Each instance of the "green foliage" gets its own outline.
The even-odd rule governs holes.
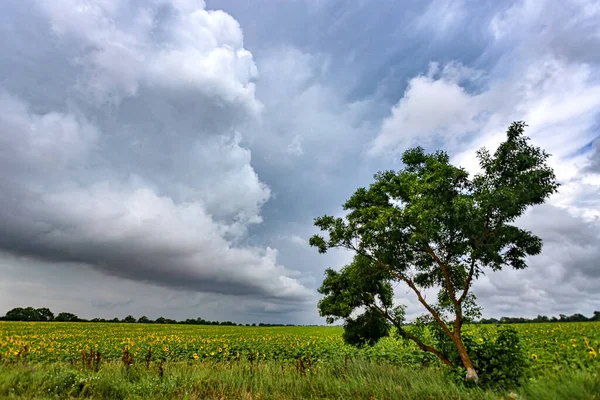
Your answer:
[[[494,336],[485,340],[469,335],[464,335],[462,339],[475,368],[480,373],[480,378],[477,384],[481,387],[488,388],[501,388],[508,389],[517,387],[524,377],[528,366],[526,357],[521,344],[517,330],[509,326],[502,326],[498,325]],[[460,357],[454,346],[443,332],[436,326],[431,325],[439,347],[443,349],[456,366],[460,366]],[[463,367],[456,367],[453,372],[458,382],[463,379],[465,371]]]
[[[343,338],[346,343],[359,346],[368,345],[373,346],[381,338],[389,335],[391,327],[387,320],[376,310],[369,309],[365,312],[354,319],[348,319],[345,324]]]
[[[524,376],[527,368],[527,363],[517,331],[511,327],[505,326],[499,328],[495,340],[487,341],[479,343],[471,337],[467,345],[467,351],[472,355],[475,368],[481,372],[482,377],[479,384],[488,387],[497,386],[509,388],[516,387]]]
[[[129,323],[135,323],[136,321],[136,319],[131,315],[129,315],[125,317],[122,321],[122,322]]]
[[[10,310],[5,314],[4,320],[11,321],[50,321],[54,320],[54,314],[47,308],[40,308],[36,309],[32,307],[28,307],[24,308],[18,307]]]
[[[76,322],[80,319],[74,314],[66,312],[61,312],[56,316],[55,321],[60,322]]]

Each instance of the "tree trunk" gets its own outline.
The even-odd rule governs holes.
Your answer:
[[[469,380],[478,381],[478,377],[477,373],[474,368],[471,360],[464,346],[460,333],[457,333],[453,338],[453,340],[457,349],[462,362],[467,371],[466,375],[466,379]]]

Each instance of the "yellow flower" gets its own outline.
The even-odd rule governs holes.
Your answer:
[[[215,356],[213,355],[216,353],[212,352],[210,354],[211,356]]]
[[[193,357],[196,361],[197,359],[198,361],[199,357],[196,352],[195,354],[194,352]]]
[[[220,347],[218,347],[218,351],[219,353],[222,352],[222,348]]]
[[[535,354],[532,354],[531,357],[533,360],[537,360],[538,358],[539,357]]]

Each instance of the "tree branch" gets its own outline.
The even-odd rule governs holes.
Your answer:
[[[425,344],[416,336],[408,332],[400,326],[398,326],[397,322],[390,315],[375,304],[370,305],[378,310],[381,314],[391,322],[397,329],[402,331],[405,336],[416,343],[421,350],[429,352],[437,356],[443,363],[452,368],[454,367],[451,361],[442,353],[438,350],[432,347]]]
[[[455,289],[451,279],[450,272],[447,264],[440,260],[431,247],[428,244],[425,248],[425,252],[432,256],[435,262],[439,265],[442,270],[447,288],[451,299],[454,305],[458,314],[460,307],[460,303],[456,300]]]
[[[459,303],[462,303],[465,299],[468,293],[472,279],[475,269],[476,260],[472,251],[471,256],[471,263],[470,267],[463,289],[462,293],[458,300]],[[484,228],[484,232],[474,245],[473,250],[479,248],[483,243],[485,239],[489,236],[493,236],[493,231],[490,233],[488,221],[486,221]]]
[[[406,283],[415,293],[417,297],[420,302],[431,314],[436,321],[444,331],[451,338],[453,338],[453,333],[446,324],[441,318],[438,312],[431,307],[426,301],[412,280],[409,279],[403,275],[395,271],[388,265],[384,263],[377,258],[363,251],[359,250],[355,248],[354,250],[374,261],[381,266],[398,279]]]
[[[459,303],[462,303],[465,299],[467,295],[474,272],[475,262],[476,261],[474,257],[472,257],[471,260],[471,265],[464,285],[462,294],[458,300]]]
[[[462,322],[462,310],[461,303],[456,297],[454,285],[451,278],[449,269],[447,264],[442,262],[428,243],[425,248],[425,252],[429,254],[440,267],[442,270],[447,290],[448,290],[449,296],[452,302],[455,313],[455,319],[453,325],[453,334],[460,334],[460,330]],[[451,334],[450,337],[454,340],[453,336]]]

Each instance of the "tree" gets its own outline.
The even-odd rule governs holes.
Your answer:
[[[40,321],[50,321],[54,320],[54,315],[52,311],[50,309],[46,308],[38,308],[36,311],[40,317]]]
[[[55,321],[62,322],[77,322],[79,319],[76,315],[71,313],[65,312],[61,312],[55,317]]]
[[[327,317],[328,324],[343,318],[346,342],[371,343],[388,334],[392,325],[404,337],[415,342],[419,348],[435,355],[446,365],[455,367],[447,346],[431,347],[416,334],[404,328],[404,306],[393,307],[392,283],[402,283],[409,288],[428,312],[427,316],[449,342],[467,372],[467,379],[479,379],[465,347],[461,329],[467,319],[479,315],[475,297],[470,291],[473,280],[478,278],[486,267],[496,272],[506,266],[516,269],[526,269],[525,256],[541,253],[542,242],[539,237],[512,224],[530,206],[542,203],[559,188],[553,170],[545,163],[549,155],[541,149],[530,145],[524,133],[525,122],[514,122],[508,129],[506,139],[492,156],[484,147],[476,153],[482,171],[471,178],[465,169],[451,165],[447,153],[440,151],[427,155],[420,146],[405,151],[402,158],[405,168],[399,172],[385,171],[374,174],[375,182],[367,188],[359,188],[343,206],[347,214],[343,219],[326,215],[315,219],[315,225],[328,236],[314,235],[309,242],[323,254],[333,248],[349,249],[355,253],[353,262],[338,272],[329,268],[319,292],[325,296],[318,304],[320,315]],[[438,289],[437,299],[426,299],[424,290]]]
[[[47,308],[40,308],[36,309],[32,307],[28,307],[24,308],[19,307],[10,310],[6,313],[5,320],[14,321],[52,321],[54,318],[54,314]]]
[[[564,314],[559,314],[559,321],[563,322],[567,322],[568,321],[568,317]]]
[[[139,323],[150,323],[152,322],[147,316],[143,316],[141,317],[136,321]]]
[[[127,315],[122,321],[122,322],[127,323],[135,323],[136,321],[135,317],[134,317],[131,315]]]
[[[10,310],[6,313],[5,318],[8,321],[35,321],[39,320],[39,316],[36,310],[32,307],[27,307],[25,308],[19,307]]]

